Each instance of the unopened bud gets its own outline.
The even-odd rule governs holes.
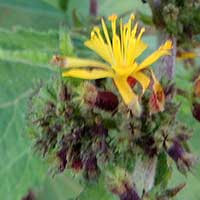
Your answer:
[[[196,160],[196,156],[193,155],[193,154],[186,152],[182,145],[181,144],[178,139],[174,139],[172,145],[168,148],[167,152],[170,157],[175,161],[178,168],[181,172],[185,173],[189,170],[190,170],[193,165],[195,164]]]
[[[85,102],[89,104],[89,105],[93,107],[97,107],[103,110],[107,111],[111,111],[111,112],[116,110],[118,106],[119,102],[117,96],[113,93],[110,91],[99,91],[94,85],[87,83],[85,86],[84,98]]]

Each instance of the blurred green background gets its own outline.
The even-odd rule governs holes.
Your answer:
[[[48,171],[47,162],[43,160],[32,151],[32,144],[30,139],[25,130],[26,124],[26,114],[28,98],[34,85],[39,80],[47,80],[53,73],[50,67],[49,62],[50,58],[59,50],[59,30],[60,24],[64,21],[70,24],[72,20],[71,14],[74,9],[82,16],[89,16],[89,0],[73,0],[69,1],[68,12],[64,14],[60,9],[58,4],[58,0],[0,0],[0,99],[0,200],[17,200],[26,195],[29,189],[33,190],[36,194],[38,200],[66,200],[71,199],[81,192],[82,188],[72,177],[68,172],[58,175],[53,178]],[[170,186],[172,187],[183,182],[187,182],[187,187],[177,196],[177,200],[200,200],[200,168],[196,167],[186,178],[175,170]],[[120,14],[132,10],[139,10],[146,14],[151,14],[147,5],[142,4],[140,0],[99,0],[99,14],[106,16],[115,13]],[[191,147],[198,156],[200,153],[200,147],[199,143],[200,133],[200,125],[193,119],[188,102],[182,97],[177,98],[183,105],[178,117],[194,129],[194,135],[191,141]],[[190,78],[190,71],[187,71],[183,68],[181,63],[178,63],[176,81],[180,88],[191,90],[192,84],[189,82]],[[147,36],[145,39],[149,44],[151,50],[156,48],[156,40],[155,36]],[[97,200],[105,200],[107,199],[102,192]],[[89,200],[91,198],[84,198]]]

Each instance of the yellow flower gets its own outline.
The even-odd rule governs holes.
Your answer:
[[[117,25],[117,15],[113,15],[108,18],[111,22],[112,34],[112,38],[109,34],[104,19],[101,20],[102,24],[103,35],[98,27],[94,27],[91,33],[91,38],[87,41],[85,43],[86,46],[97,53],[106,63],[89,59],[66,57],[60,57],[58,56],[54,57],[54,62],[67,69],[62,75],[65,77],[73,77],[85,79],[89,79],[112,78],[124,102],[128,107],[134,114],[139,116],[141,111],[140,106],[138,100],[138,95],[136,95],[127,81],[128,77],[132,77],[141,84],[143,93],[149,86],[150,82],[150,78],[144,73],[147,68],[162,56],[166,55],[170,55],[170,51],[172,47],[172,42],[168,40],[156,51],[153,53],[142,62],[140,64],[136,62],[136,58],[140,56],[144,51],[147,47],[147,44],[142,41],[141,38],[145,30],[143,27],[138,34],[138,25],[137,23],[133,26],[134,15],[131,15],[127,23],[123,25],[122,19],[120,19],[120,29],[118,34]]]
[[[196,52],[189,51],[187,52],[188,51],[184,51],[182,52],[178,52],[177,57],[178,59],[183,60],[194,59],[199,56],[198,55]]]

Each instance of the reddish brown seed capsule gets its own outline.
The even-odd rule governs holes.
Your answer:
[[[89,83],[88,82],[85,86],[85,90],[84,97],[85,102],[92,106],[93,107],[97,107],[103,110],[107,111],[111,111],[111,112],[116,110],[118,106],[119,102],[117,96],[113,93],[110,91],[101,91],[97,90],[97,88],[93,85]]]
[[[113,111],[117,109],[119,103],[118,99],[116,95],[109,91],[99,91],[96,99],[95,105],[100,108],[107,111]]]

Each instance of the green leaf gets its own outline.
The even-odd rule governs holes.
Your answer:
[[[37,184],[42,181],[45,175],[45,166],[32,152],[30,140],[26,134],[25,131],[26,120],[25,119],[27,104],[27,99],[30,94],[32,85],[35,78],[47,78],[50,73],[47,69],[43,69],[20,63],[8,61],[0,60],[0,84],[4,87],[1,87],[0,104],[0,118],[2,119],[0,125],[1,134],[0,137],[0,155],[1,159],[0,166],[0,178],[2,183],[0,189],[0,199],[20,199],[25,192],[33,185]]]
[[[93,183],[86,185],[85,189],[83,191],[77,199],[78,200],[88,200],[92,199],[99,200],[117,200],[118,198],[108,191],[108,189],[102,179],[101,181],[100,179],[99,183]]]
[[[82,187],[81,186],[78,182],[78,180],[75,180],[74,177],[71,176],[67,173],[68,174],[64,173],[65,174],[57,175],[54,177],[50,177],[46,178],[42,187],[36,187],[34,191],[36,192],[37,200],[56,200],[54,199],[63,200],[67,200],[76,198],[81,192],[82,191]]]
[[[26,0],[1,0],[0,3],[0,11],[1,9],[0,17],[1,21],[0,22],[1,27],[5,27],[10,28],[17,25],[22,25],[28,27],[38,28],[41,30],[46,30],[50,28],[57,28],[59,24],[63,17],[61,12],[55,8],[45,2],[41,0],[28,1]]]
[[[165,152],[161,152],[158,157],[157,166],[155,181],[155,185],[161,185],[162,187],[166,187],[169,179],[171,176],[171,170],[168,165],[167,160],[167,156]]]
[[[26,116],[28,105],[28,99],[36,82],[39,80],[47,81],[51,77],[53,73],[48,64],[49,58],[52,56],[55,44],[58,43],[58,39],[57,34],[46,32],[37,32],[21,29],[13,31],[0,30],[0,44],[1,48],[0,53],[0,82],[1,86],[0,93],[0,128],[1,132],[0,137],[0,155],[1,159],[0,166],[0,176],[1,180],[0,195],[0,199],[8,200],[13,199],[19,200],[26,194],[29,189],[33,189],[36,193],[40,194],[42,200],[49,199],[50,195],[54,199],[62,199],[61,196],[65,199],[77,196],[81,192],[81,187],[77,181],[73,181],[68,175],[59,176],[53,180],[52,177],[48,177],[48,169],[45,161],[38,158],[33,152],[31,139],[26,132]],[[14,39],[12,40],[8,40],[9,37]]]

